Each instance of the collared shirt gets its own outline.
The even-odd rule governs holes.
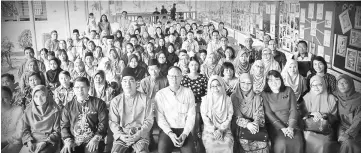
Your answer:
[[[221,47],[220,41],[216,40],[218,41],[211,40],[208,44],[207,49],[207,53],[208,55],[212,53],[213,52],[214,52]]]
[[[185,41],[184,41],[182,45],[182,49],[183,49],[187,50],[188,54],[192,52],[195,53],[199,52],[199,46],[197,41],[193,40],[187,40]],[[191,54],[190,56],[192,56]]]
[[[194,126],[195,122],[195,116],[196,112],[195,107],[195,100],[194,95],[191,89],[184,87],[180,86],[178,90],[174,92],[168,87],[160,90],[155,96],[157,112],[156,111],[157,122],[160,128],[166,133],[172,132],[171,128],[184,128],[183,133],[187,135],[191,132]]]
[[[63,108],[62,112],[61,123],[60,121],[61,129],[61,135],[63,140],[69,138],[74,139],[76,144],[79,145],[83,143],[87,143],[96,135],[100,136],[104,138],[106,136],[108,127],[108,115],[106,106],[105,102],[100,99],[95,97],[90,96],[81,103],[77,101],[77,98],[75,98],[71,101]]]
[[[127,99],[123,93],[114,98],[110,103],[109,114],[109,126],[114,134],[114,140],[116,140],[123,134],[129,134],[132,130],[135,134],[139,134],[142,138],[149,139],[149,132],[152,126],[154,121],[153,111],[152,105],[150,99],[146,95],[141,93],[137,91],[134,96]]]
[[[155,79],[153,79],[149,76],[141,80],[139,89],[138,90],[143,93],[147,95],[149,98],[154,99],[155,96],[158,91],[168,86],[168,81],[166,77],[160,76]]]
[[[59,40],[52,40],[50,39],[46,41],[44,46],[46,46],[44,47],[50,51],[55,51],[59,50]]]
[[[57,103],[59,107],[60,105],[60,108],[64,107],[66,104],[73,100],[75,96],[74,91],[72,87],[66,88],[62,86],[60,86],[54,90],[54,99],[56,103]]]

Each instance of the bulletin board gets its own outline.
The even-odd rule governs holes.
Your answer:
[[[316,2],[300,2],[300,24],[299,33],[300,39],[308,41],[308,51],[317,56],[322,56],[328,64],[332,63],[331,60],[333,56],[333,38],[335,18],[336,17],[335,12],[336,3],[328,1],[329,2]]]
[[[279,17],[279,30],[277,34],[278,34],[279,48],[284,51],[291,52],[289,53],[295,52],[297,42],[299,41],[299,31],[300,7],[300,3],[290,2],[282,2],[280,3],[279,12],[280,10]]]
[[[334,37],[335,41],[334,42],[334,50],[333,57],[332,68],[344,74],[347,74],[360,81],[361,81],[361,2],[336,2],[335,11],[335,18]]]

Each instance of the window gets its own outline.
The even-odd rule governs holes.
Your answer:
[[[7,22],[8,21],[30,21],[30,18],[29,5],[28,1],[2,1],[1,3],[2,11],[2,15],[3,21]],[[35,21],[46,21],[47,19],[46,2],[47,1],[44,0],[40,1],[33,1],[33,7],[34,11],[33,12],[35,17]]]

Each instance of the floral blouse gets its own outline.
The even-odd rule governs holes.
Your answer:
[[[199,76],[195,79],[193,80],[188,77],[188,75],[184,75],[184,76],[181,82],[181,85],[185,87],[190,87],[193,92],[195,96],[195,101],[196,103],[200,103],[202,101],[201,98],[202,97],[205,95],[206,95],[207,89],[207,85],[208,79],[205,75],[201,74],[199,74]]]

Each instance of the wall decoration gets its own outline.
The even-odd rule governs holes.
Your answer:
[[[300,21],[301,23],[305,23],[305,18],[306,12],[305,8],[301,8],[300,17]]]
[[[352,26],[349,15],[348,10],[345,10],[344,12],[339,15],[340,24],[342,29],[342,33],[344,34],[348,31],[352,29]]]
[[[358,51],[357,59],[356,72],[361,74],[361,51]]]
[[[276,18],[274,14],[273,14],[271,15],[270,16],[270,24],[275,24],[276,20]]]
[[[300,4],[296,4],[295,7],[295,17],[299,17],[300,15]]]
[[[355,27],[353,28],[360,29],[361,29],[361,6],[356,6],[355,21]]]
[[[327,47],[330,47],[331,32],[330,30],[324,30],[324,40],[323,45]]]
[[[340,56],[345,57],[346,55],[347,38],[347,37],[348,36],[338,35],[336,49],[336,54]]]
[[[267,4],[266,7],[266,14],[271,14],[271,5]]]
[[[300,31],[299,35],[301,39],[304,39],[304,25],[300,25]]]
[[[317,21],[311,21],[311,26],[310,35],[312,36],[316,36],[317,30]]]
[[[324,57],[324,46],[318,45],[317,56],[321,56]]]
[[[317,11],[316,15],[316,19],[321,20],[323,19],[323,11],[324,13],[323,8],[324,4],[322,4],[318,3],[317,6],[317,10],[315,11]]]
[[[350,35],[350,45],[352,46],[361,48],[361,31],[352,29]]]
[[[276,6],[277,5],[273,4],[271,6],[271,14],[276,14]]]
[[[325,16],[325,28],[331,28],[332,24],[332,13],[333,15],[332,11],[326,11]]]
[[[352,71],[355,71],[356,66],[357,62],[357,50],[351,49],[352,48],[347,48],[347,52],[345,62],[345,68]]]
[[[308,8],[308,17],[309,19],[313,19],[314,17],[314,3],[309,3]]]

